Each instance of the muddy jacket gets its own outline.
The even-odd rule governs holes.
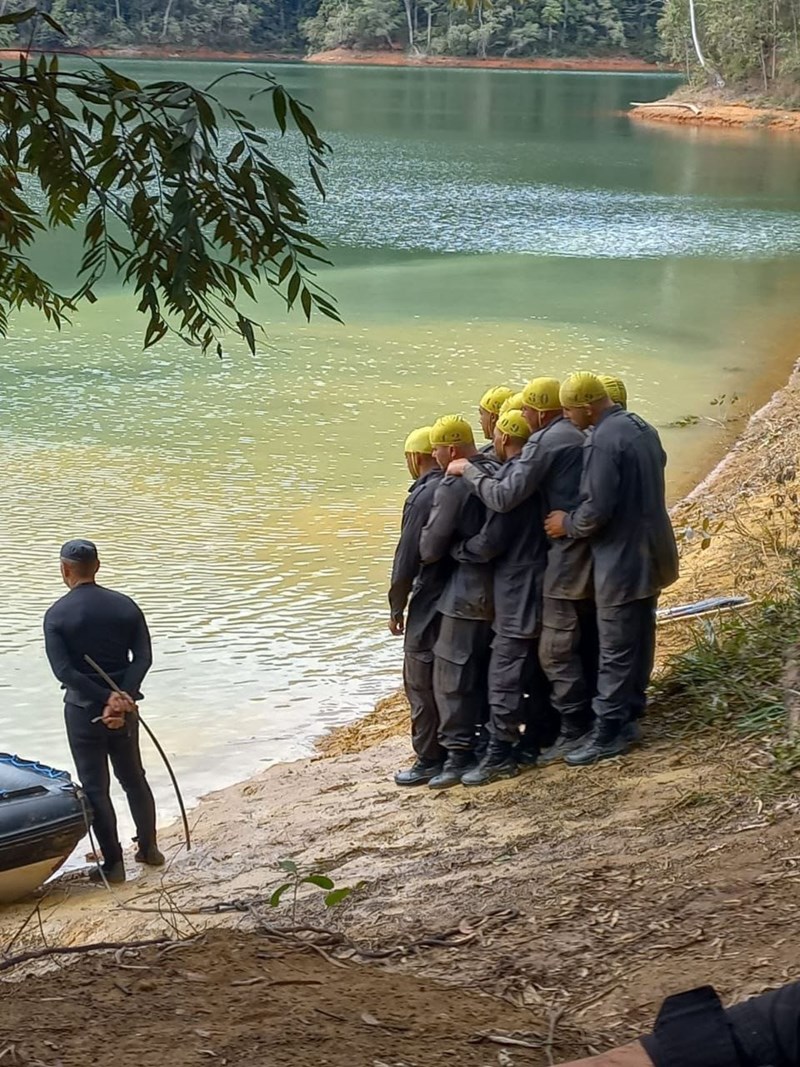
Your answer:
[[[428,522],[422,532],[420,543],[420,555],[423,563],[430,565],[449,557],[454,545],[467,540],[480,531],[486,518],[486,509],[479,499],[471,493],[463,478],[445,476],[438,486]],[[491,620],[493,615],[492,596],[492,566],[487,563],[458,563],[450,576],[439,604],[441,614],[457,618],[479,620]],[[497,463],[477,452],[472,461],[476,466],[490,474],[497,469]]]
[[[566,418],[558,418],[529,438],[511,474],[501,479],[490,475],[473,463],[467,469],[463,477],[475,494],[492,510],[503,513],[510,512],[535,494],[539,495],[541,511],[540,526],[551,510],[573,511],[580,500],[580,486],[585,436]],[[591,553],[588,545],[578,540],[562,538],[550,542],[544,582],[544,596],[567,599],[583,599],[592,597]],[[531,537],[538,538],[538,532],[531,531]]]
[[[569,539],[587,539],[591,546],[596,600],[599,606],[613,606],[654,596],[677,579],[678,573],[677,548],[665,501],[664,474],[666,459],[657,431],[637,415],[616,405],[603,415],[585,444],[580,505],[568,515],[565,525]]]
[[[461,563],[494,561],[494,631],[499,635],[516,638],[534,638],[541,628],[542,590],[547,563],[548,541],[543,528],[542,502],[540,493],[536,492],[510,513],[489,512],[479,533],[453,549],[453,557]],[[495,475],[496,484],[501,485],[513,477],[522,457],[516,456],[506,462]]]
[[[435,638],[435,623],[438,613],[437,606],[452,567],[447,559],[429,566],[423,566],[419,554],[420,535],[429,517],[436,489],[442,480],[443,472],[437,468],[418,478],[411,487],[404,505],[400,537],[394,556],[389,593],[390,610],[393,617],[401,618],[408,607],[405,634],[405,647],[412,651],[432,648]]]

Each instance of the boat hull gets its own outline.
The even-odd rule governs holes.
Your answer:
[[[11,903],[30,894],[60,867],[86,832],[88,825],[88,808],[78,788],[67,773],[5,753],[0,753],[0,904]]]

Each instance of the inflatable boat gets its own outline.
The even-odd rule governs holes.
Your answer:
[[[0,753],[0,905],[16,901],[32,892],[63,864],[87,830],[87,817],[84,813],[85,802],[68,773],[6,753]]]

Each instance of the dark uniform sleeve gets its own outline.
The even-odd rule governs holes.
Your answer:
[[[608,523],[616,507],[620,483],[620,475],[619,468],[614,456],[610,452],[589,443],[586,447],[584,474],[581,487],[582,499],[577,509],[567,516],[565,523],[566,535],[573,538],[587,538],[592,536]]]
[[[137,605],[136,609],[138,616],[133,635],[131,639],[130,651],[132,655],[132,660],[125,674],[122,687],[124,691],[136,699],[141,685],[152,664],[152,650],[150,634],[143,614]]]
[[[707,987],[668,998],[661,1010],[654,1032],[641,1038],[641,1043],[656,1067],[787,1067],[798,1067],[800,1063],[800,982],[796,982],[736,1005],[723,1012],[713,988]]]
[[[445,477],[437,488],[428,520],[421,533],[419,550],[422,564],[429,564],[437,562],[446,556],[449,552],[457,530],[462,501],[460,494],[454,491],[453,478]]]
[[[44,618],[44,633],[46,654],[54,675],[65,688],[75,691],[92,703],[105,704],[110,694],[109,688],[105,685],[100,685],[73,664],[69,649],[57,624],[49,611]]]
[[[800,1062],[800,982],[796,982],[729,1008],[726,1014],[736,1042],[743,1051],[747,1060],[752,1063],[769,1064],[773,1067],[796,1067]]]
[[[399,619],[403,616],[415,579],[420,569],[420,538],[424,524],[425,515],[422,508],[415,506],[415,501],[409,498],[404,507],[400,538],[395,551],[388,597],[392,616]]]
[[[451,551],[451,555],[457,562],[466,563],[483,563],[488,562],[500,555],[505,551],[509,541],[509,532],[511,524],[509,516],[492,511],[488,517],[481,530],[471,538],[456,545]]]
[[[479,497],[486,507],[496,512],[507,513],[513,510],[526,500],[540,488],[550,469],[554,453],[537,442],[524,448],[515,465],[515,469],[500,480],[488,474],[481,468],[473,464],[468,465],[462,477],[472,492]]]

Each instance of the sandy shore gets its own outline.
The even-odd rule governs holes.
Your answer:
[[[483,59],[472,57],[412,55],[404,51],[359,51],[347,49],[336,49],[308,55],[305,60],[309,63],[335,65],[405,66],[515,70],[547,70],[601,72],[647,72],[654,73],[671,69],[630,56],[537,58],[489,57]]]
[[[641,122],[668,123],[677,125],[741,131],[766,130],[773,132],[794,134],[800,132],[800,111],[756,106],[745,101],[727,101],[716,98],[713,94],[700,93],[693,97],[690,91],[683,89],[677,96],[647,104],[633,107],[628,113],[631,119]]]
[[[312,54],[265,52],[229,52],[203,48],[182,48],[175,46],[121,46],[70,51],[66,49],[66,54],[85,55],[95,58],[109,58],[163,60],[187,60],[272,63],[291,62],[304,62],[326,65],[409,66],[519,70],[548,70],[600,72],[661,72],[672,68],[624,55],[593,57],[527,58],[434,56],[414,55],[401,50],[364,50],[338,49]],[[19,49],[0,49],[0,61],[17,61],[21,55]]]

